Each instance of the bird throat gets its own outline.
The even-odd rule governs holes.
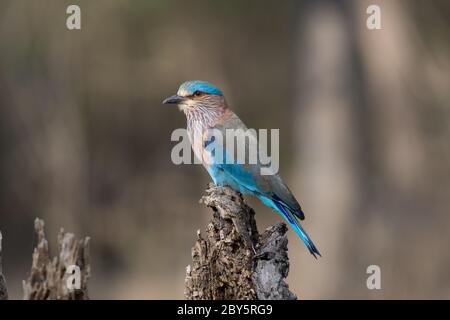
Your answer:
[[[187,130],[189,139],[191,143],[193,149],[198,159],[203,159],[203,145],[205,137],[206,132],[217,124],[224,115],[225,109],[220,108],[198,107],[197,108],[188,110],[189,109],[184,110],[187,120]]]
[[[187,127],[188,131],[195,130],[199,130],[204,131],[202,130],[208,129],[214,126],[223,115],[225,110],[221,108],[216,108],[204,107],[200,106],[195,108],[189,109],[185,109],[184,112],[186,116],[187,120]]]

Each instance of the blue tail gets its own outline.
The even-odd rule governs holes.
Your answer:
[[[281,214],[294,230],[301,239],[308,249],[311,254],[317,259],[316,255],[321,256],[321,255],[309,236],[301,226],[296,214],[292,213],[290,209],[281,202],[276,200],[265,198],[260,198],[263,202],[271,207]]]

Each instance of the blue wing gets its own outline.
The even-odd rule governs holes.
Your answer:
[[[298,221],[304,219],[303,211],[297,201],[288,188],[284,184],[278,175],[261,175],[260,165],[256,164],[253,165],[236,163],[234,159],[230,159],[226,150],[213,140],[205,142],[204,147],[209,147],[213,162],[206,167],[215,184],[220,185],[227,185],[244,194],[252,194],[261,200],[262,202],[276,211],[287,221],[308,248],[311,254],[315,257],[320,254],[312,241]]]

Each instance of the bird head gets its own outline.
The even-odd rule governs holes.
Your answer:
[[[212,84],[204,81],[194,80],[196,81],[188,81],[181,84],[176,95],[170,96],[163,101],[163,104],[177,104],[181,110],[186,112],[198,110],[207,110],[222,109],[226,107],[224,97],[222,91]]]

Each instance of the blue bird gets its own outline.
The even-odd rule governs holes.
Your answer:
[[[245,131],[247,127],[229,107],[221,90],[212,84],[204,81],[185,81],[179,88],[177,94],[164,100],[162,104],[177,104],[186,115],[188,136],[195,154],[200,159],[216,185],[226,185],[243,194],[251,194],[261,200],[264,204],[278,212],[292,227],[315,258],[320,254],[316,247],[301,225],[299,220],[304,220],[304,214],[298,202],[278,174],[262,174],[260,162],[251,163],[247,152],[244,163],[237,161],[228,148],[226,139],[214,139],[216,135],[211,136],[211,131],[222,133],[222,137],[226,137],[226,131],[230,129],[235,130],[241,129]],[[247,148],[257,143],[256,137],[251,136],[245,143]]]

